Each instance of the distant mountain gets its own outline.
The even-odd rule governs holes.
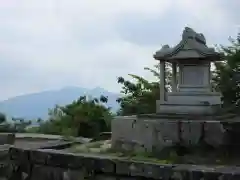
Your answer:
[[[72,101],[77,99],[83,95],[89,95],[97,98],[103,95],[108,97],[108,101],[107,106],[112,107],[112,111],[118,111],[119,106],[116,100],[120,95],[115,93],[111,93],[104,89],[99,87],[93,89],[89,89],[78,87],[67,87],[62,89],[54,91],[45,91],[37,93],[24,95],[11,98],[7,100],[0,101],[0,112],[2,112],[9,116],[18,117],[27,119],[44,118],[44,119],[48,117],[48,109],[53,108],[56,104],[61,105],[65,105],[72,102]]]

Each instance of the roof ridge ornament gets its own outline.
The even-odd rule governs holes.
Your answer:
[[[182,35],[182,40],[193,39],[197,41],[199,43],[206,45],[206,40],[203,34],[202,33],[198,33],[193,30],[192,28],[186,27],[185,28]]]

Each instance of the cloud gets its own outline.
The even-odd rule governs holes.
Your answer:
[[[173,45],[180,40],[182,30],[186,26],[192,27],[198,31],[204,33],[210,44],[226,43],[229,35],[235,36],[237,32],[237,27],[240,23],[236,8],[238,1],[234,0],[227,4],[222,0],[204,0],[200,1],[186,0],[144,0],[140,1],[132,0],[103,0],[101,1],[91,0],[10,0],[6,1],[0,0],[0,79],[2,87],[0,91],[0,99],[5,99],[12,96],[50,89],[55,89],[70,85],[92,88],[99,86],[103,87],[112,91],[118,91],[119,87],[116,82],[116,76],[125,76],[129,73],[135,73],[149,78],[153,78],[147,73],[143,71],[143,66],[150,66],[157,62],[152,59],[153,52],[157,50],[164,44],[169,44]]]

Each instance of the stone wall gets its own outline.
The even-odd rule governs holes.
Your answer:
[[[99,180],[144,180],[208,180],[240,180],[240,167],[209,166],[191,165],[176,165],[158,164],[134,161],[115,157],[101,156],[86,154],[74,154],[64,153],[63,151],[51,150],[35,150],[12,148],[10,150],[10,154],[14,171],[12,173],[11,180],[61,180],[84,180],[88,179]]]
[[[150,162],[145,162],[135,161],[125,158],[102,155],[80,154],[73,154],[64,152],[64,149],[70,146],[72,142],[61,141],[63,142],[57,141],[54,143],[45,143],[45,147],[41,143],[33,148],[31,146],[19,147],[11,145],[0,145],[0,179],[11,180],[84,180],[88,179],[99,180],[159,180],[233,180],[240,180],[240,167],[222,166],[213,166],[174,164],[162,164]]]
[[[66,148],[73,144],[72,142],[64,141],[60,139],[55,138],[55,140],[53,139],[45,138],[45,142],[43,138],[39,142],[39,137],[36,133],[34,138],[33,136],[30,138],[28,137],[29,135],[24,134],[4,133],[0,133],[0,180],[7,179],[8,179],[12,176],[12,172],[14,169],[14,164],[10,159],[9,148],[13,147],[21,149],[21,148],[40,149],[48,148],[61,149]]]
[[[117,117],[113,120],[112,125],[112,142],[113,148],[120,151],[123,150],[131,151],[140,150],[151,152],[155,151],[160,152],[164,148],[173,146],[178,144],[179,145],[187,147],[206,145],[206,144],[215,148],[220,148],[224,146],[227,146],[230,141],[229,140],[234,132],[240,132],[240,120],[231,120],[226,121],[222,120],[216,120],[207,119],[207,117],[188,117],[184,116],[184,119],[181,119],[181,116],[173,116],[172,120],[168,114],[167,118],[157,116],[152,118],[148,117],[138,117],[134,116],[126,117]],[[240,146],[240,140],[236,140],[234,143],[236,146]],[[215,117],[211,117],[214,119]]]
[[[9,156],[9,148],[14,144],[15,140],[15,134],[13,133],[0,133],[0,178],[1,180],[6,179],[7,179],[9,174],[10,174],[10,170],[9,165],[10,165]]]
[[[8,154],[10,146],[11,145],[7,145],[8,144],[4,145],[0,145],[0,180],[8,179],[8,178],[11,173],[10,165],[9,152]]]

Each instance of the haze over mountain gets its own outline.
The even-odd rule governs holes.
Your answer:
[[[37,93],[23,95],[11,98],[0,102],[0,112],[2,112],[9,116],[17,117],[27,119],[31,119],[42,118],[46,119],[48,116],[48,109],[53,108],[56,104],[60,105],[64,105],[70,103],[74,100],[83,95],[89,95],[97,98],[103,95],[108,97],[108,101],[107,105],[112,108],[112,110],[116,112],[119,106],[116,100],[120,95],[115,93],[111,93],[104,89],[99,87],[93,89],[89,89],[78,87],[67,87],[59,90],[45,91]]]

